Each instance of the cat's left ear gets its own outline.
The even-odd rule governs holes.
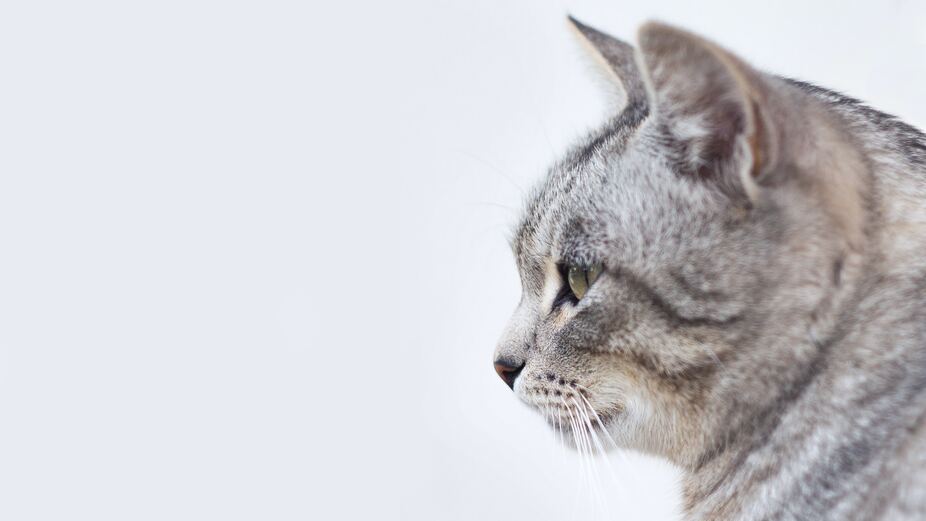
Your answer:
[[[642,74],[636,62],[636,55],[634,47],[605,33],[584,24],[569,15],[568,20],[578,35],[580,41],[590,49],[590,54],[598,61],[606,75],[610,85],[616,87],[622,96],[622,105],[624,109],[631,106],[644,107],[647,102],[647,94]]]
[[[652,21],[641,28],[638,35],[641,53],[645,65],[653,110],[672,134],[680,150],[681,169],[699,178],[709,179],[752,199],[757,195],[759,178],[776,167],[775,124],[770,103],[771,91],[765,77],[735,56],[711,42],[680,29]]]

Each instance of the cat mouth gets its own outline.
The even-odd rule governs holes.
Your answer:
[[[590,410],[588,416],[578,417],[574,411],[572,415],[556,416],[547,416],[546,421],[553,430],[555,438],[565,446],[583,453],[593,454],[604,454],[618,447],[612,435],[609,430],[609,426],[616,420],[620,413],[614,412],[599,412],[593,415]]]
[[[620,407],[609,410],[598,411],[584,402],[582,406],[555,404],[545,404],[536,406],[548,425],[556,431],[563,433],[586,433],[590,432],[600,435],[608,435],[608,428],[619,418],[621,411]]]
[[[568,384],[568,388],[549,389],[543,386],[524,388],[527,395],[525,401],[540,413],[551,428],[557,433],[574,438],[593,434],[602,439],[611,439],[607,429],[618,419],[622,411],[621,407],[613,406],[600,410],[592,405],[593,400],[591,392],[573,381]]]
[[[550,426],[554,428],[561,428],[570,429],[573,424],[583,427],[599,430],[606,430],[616,418],[619,414],[619,411],[613,412],[600,412],[587,410],[589,411],[579,412],[574,411],[570,414],[544,414],[545,419]]]

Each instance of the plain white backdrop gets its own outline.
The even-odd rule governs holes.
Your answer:
[[[815,82],[857,96],[922,128],[926,120],[926,4],[912,0],[873,2],[562,1],[194,2],[5,2],[0,9],[0,518],[5,520],[286,519],[468,520],[677,519],[677,472],[667,464],[634,454],[616,454],[589,479],[578,457],[560,447],[538,416],[519,404],[490,368],[493,346],[519,296],[519,283],[506,241],[524,192],[571,141],[610,115],[588,65],[565,23],[566,13],[631,41],[638,25],[651,17],[681,25],[718,41],[762,69]]]

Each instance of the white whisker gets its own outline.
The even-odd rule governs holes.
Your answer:
[[[580,393],[576,393],[584,402],[588,409],[593,415],[601,430],[613,449],[617,450],[619,448],[611,436],[604,423],[594,408],[585,396]],[[578,387],[588,392],[590,392],[580,385]]]
[[[586,444],[589,448],[590,455],[596,448],[599,452],[599,456],[605,456],[605,452],[592,428],[591,421],[587,413],[586,409],[577,402],[574,397],[570,397],[583,424],[583,432]],[[591,484],[593,496],[605,517],[610,517],[608,504],[604,496],[599,464],[600,458],[589,458],[590,469],[593,480]]]

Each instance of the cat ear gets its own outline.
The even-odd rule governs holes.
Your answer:
[[[647,93],[641,72],[637,64],[634,47],[605,33],[584,24],[569,15],[568,20],[570,24],[576,31],[580,40],[588,47],[592,56],[596,58],[604,71],[610,85],[616,86],[622,96],[623,106],[627,107],[633,105],[645,106],[647,102]]]
[[[774,167],[775,157],[774,133],[767,103],[768,89],[761,74],[719,46],[688,32],[661,23],[651,22],[641,28],[638,35],[641,53],[646,68],[655,113],[666,125],[680,148],[681,169],[700,177],[713,179],[753,199],[758,191],[757,179]]]

